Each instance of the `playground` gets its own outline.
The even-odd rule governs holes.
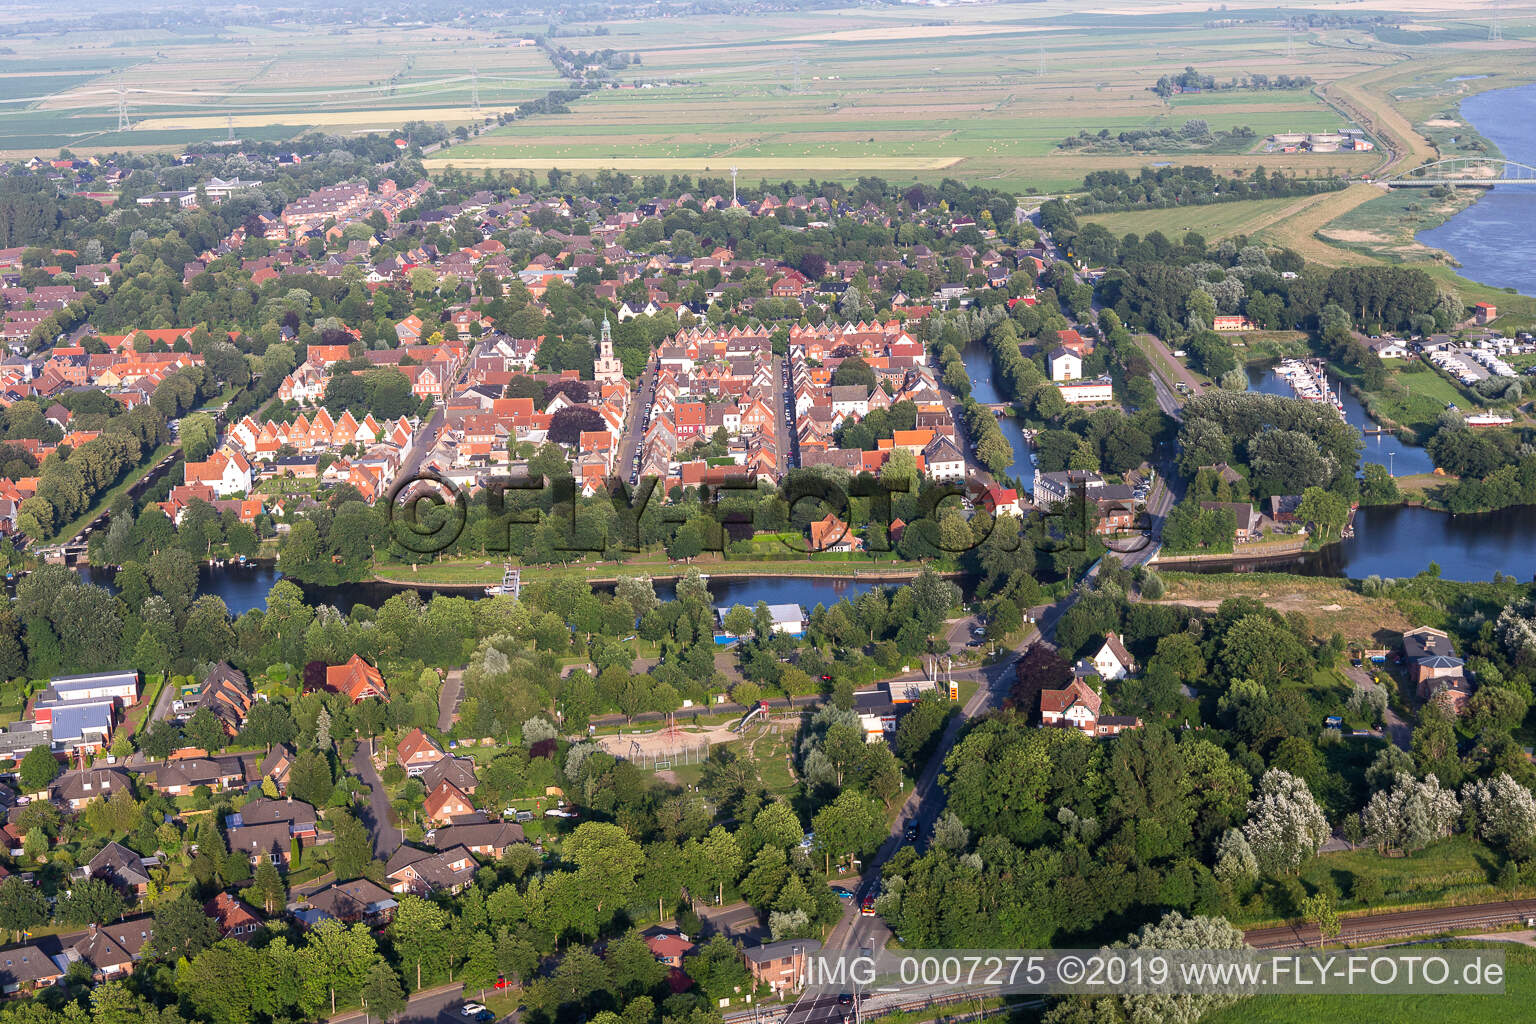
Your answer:
[[[655,770],[664,770],[677,765],[698,764],[706,758],[712,746],[740,740],[750,732],[776,730],[779,726],[771,719],[766,701],[754,706],[739,718],[727,723],[700,728],[682,729],[673,718],[667,725],[653,731],[624,733],[596,736],[596,741],[605,752]]]

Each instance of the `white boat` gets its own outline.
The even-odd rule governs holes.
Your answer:
[[[1513,424],[1513,418],[1506,415],[1486,412],[1465,416],[1464,421],[1467,426],[1501,426]]]

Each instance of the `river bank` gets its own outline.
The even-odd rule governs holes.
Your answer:
[[[678,581],[695,569],[710,579],[801,578],[880,582],[901,582],[916,578],[926,566],[919,564],[886,568],[865,568],[797,563],[732,563],[722,561],[682,565],[674,562],[606,565],[520,566],[520,574],[523,585],[546,579],[578,575],[593,584],[614,584],[620,576],[638,576],[656,581]],[[372,582],[407,587],[427,586],[444,590],[479,590],[501,581],[506,563],[498,562],[427,564],[417,572],[383,571],[376,569]],[[937,575],[952,578],[962,575],[955,570],[942,570]]]

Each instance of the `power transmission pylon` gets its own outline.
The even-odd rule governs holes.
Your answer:
[[[228,115],[226,116],[227,128],[227,141],[234,141],[233,125],[232,116]]]
[[[800,75],[801,61],[798,53],[792,55],[792,82],[791,91],[795,93],[799,93],[801,86],[801,80]]]
[[[1288,26],[1287,43],[1287,50],[1286,54],[1287,58],[1294,58],[1295,54],[1294,45],[1294,32]]]
[[[481,110],[478,92],[478,71],[477,67],[472,67],[472,84],[471,107],[473,113],[478,115]]]
[[[120,74],[119,84],[117,90],[117,106],[118,120],[117,131],[123,131],[130,130],[132,126],[128,115],[127,98],[127,93],[124,75]]]
[[[1037,74],[1042,77],[1046,72],[1046,67],[1045,48],[1042,42],[1040,47]]]
[[[738,205],[737,196],[737,183],[738,167],[733,165],[730,169],[732,180],[732,200],[731,204],[733,208]]]
[[[1502,41],[1502,33],[1500,21],[1501,13],[1501,9],[1499,5],[1495,5],[1493,8],[1492,20],[1490,24],[1488,37],[1489,41]]]

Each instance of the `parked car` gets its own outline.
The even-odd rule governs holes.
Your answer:
[[[495,1014],[481,1003],[470,1002],[463,1005],[460,1009],[460,1016],[468,1020],[479,1022],[495,1021]]]

